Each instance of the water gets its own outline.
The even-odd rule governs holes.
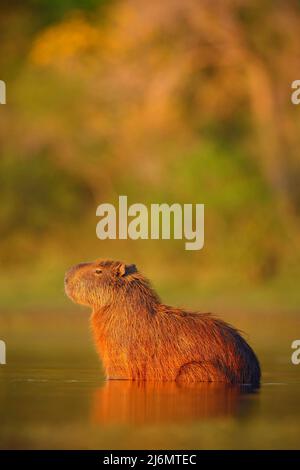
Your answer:
[[[42,317],[34,316],[22,322],[22,317],[13,320],[7,316],[7,323],[3,322],[2,327],[7,345],[7,365],[0,367],[0,449],[131,449],[135,448],[204,449],[300,449],[300,366],[293,366],[290,361],[290,340],[295,339],[295,322],[299,326],[299,320],[277,317],[277,322],[285,324],[258,337],[257,351],[262,364],[263,378],[260,389],[254,390],[247,386],[237,387],[214,384],[178,385],[174,383],[141,383],[126,381],[104,381],[100,364],[93,350],[85,318],[75,318],[67,316],[53,323],[53,316]],[[251,325],[247,320],[245,326]]]

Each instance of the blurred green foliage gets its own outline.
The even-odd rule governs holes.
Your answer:
[[[60,280],[64,269],[69,263],[100,256],[118,257],[139,263],[160,283],[173,282],[184,285],[208,287],[219,283],[233,292],[240,285],[263,285],[283,279],[283,285],[299,276],[300,246],[299,212],[300,207],[299,110],[290,103],[291,82],[298,78],[300,68],[299,49],[300,7],[298,2],[281,0],[212,2],[205,0],[125,1],[83,0],[32,0],[28,2],[11,1],[1,7],[0,25],[1,47],[0,65],[8,90],[7,105],[0,110],[0,178],[1,196],[0,229],[1,236],[0,259],[6,266],[1,277],[13,285],[29,270],[47,279],[46,270],[53,269]],[[97,205],[103,202],[116,202],[119,194],[127,194],[130,202],[179,202],[206,203],[205,249],[198,253],[188,253],[181,242],[149,241],[98,241],[95,234]]]
[[[39,237],[50,230],[54,236],[53,231],[58,225],[71,224],[83,211],[91,199],[87,189],[78,178],[74,178],[65,171],[59,170],[47,156],[41,158],[33,158],[18,162],[8,158],[2,158],[0,165],[0,183],[2,191],[2,199],[3,209],[0,214],[1,240],[11,242],[13,234],[18,231],[24,236],[26,235],[40,242]],[[13,253],[3,253],[4,257],[8,256],[10,261],[14,260]],[[21,253],[15,253],[15,262],[19,261]]]

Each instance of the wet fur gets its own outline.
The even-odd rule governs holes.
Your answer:
[[[162,304],[159,298],[143,275],[136,270],[135,266],[112,261],[97,261],[76,265],[66,275],[66,292],[75,302],[90,306],[93,310],[91,323],[97,350],[102,359],[108,379],[152,380],[161,381],[247,383],[258,386],[260,379],[260,369],[258,361],[253,351],[235,328],[209,314],[189,312]],[[96,274],[97,269],[103,272]]]

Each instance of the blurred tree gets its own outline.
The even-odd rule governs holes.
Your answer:
[[[12,168],[23,168],[25,178],[31,178],[31,173],[22,166],[22,161],[39,161],[47,157],[48,172],[55,170],[58,188],[65,177],[67,192],[75,193],[69,184],[73,178],[79,195],[88,194],[87,204],[80,207],[83,215],[94,216],[94,207],[105,198],[111,200],[123,192],[137,199],[206,202],[209,206],[209,220],[206,238],[215,249],[201,255],[208,263],[223,264],[225,272],[231,259],[240,270],[260,280],[277,275],[285,261],[289,268],[300,243],[298,220],[300,204],[299,109],[290,102],[290,84],[298,75],[300,68],[299,44],[300,8],[298,1],[244,0],[163,0],[128,0],[106,3],[105,15],[101,2],[89,1],[82,8],[82,1],[51,2],[44,0],[30,0],[33,18],[42,5],[48,23],[30,36],[28,54],[18,59],[23,62],[12,88],[10,105],[5,116],[0,116],[0,139],[3,155],[13,161]],[[52,211],[54,206],[65,213],[67,226],[70,207],[49,196],[44,202],[46,210]],[[44,176],[44,182],[49,192],[56,190],[56,183]],[[28,220],[35,219],[34,201],[27,209]],[[11,185],[17,187],[18,178],[11,178]],[[288,238],[288,248],[282,241],[283,237]],[[49,230],[45,222],[42,230]],[[173,254],[178,249],[172,245]]]
[[[299,2],[285,2],[221,1],[171,0],[141,3],[134,0],[116,3],[105,26],[100,26],[96,16],[92,22],[82,18],[73,18],[50,28],[40,35],[33,46],[32,59],[35,64],[52,66],[64,74],[75,74],[84,81],[86,106],[91,107],[96,132],[114,147],[114,155],[127,148],[136,169],[136,160],[145,160],[139,156],[152,154],[151,143],[179,138],[198,139],[213,125],[217,137],[225,129],[224,139],[230,138],[236,146],[248,140],[248,153],[255,156],[267,182],[287,208],[298,212],[299,192],[295,183],[295,175],[299,175],[299,161],[294,141],[298,133],[298,119],[294,119],[295,111],[291,106],[289,98],[291,80],[296,77],[299,69],[298,34],[300,23]],[[253,149],[253,138],[257,144]],[[231,127],[236,131],[232,136]]]

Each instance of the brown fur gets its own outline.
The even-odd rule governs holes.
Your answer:
[[[157,295],[143,275],[139,273],[134,265],[126,265],[120,262],[98,260],[91,263],[83,263],[75,266],[68,271],[65,278],[65,289],[68,296],[77,303],[90,306],[93,310],[91,322],[97,349],[102,359],[108,379],[118,379],[193,382],[201,381],[206,382],[247,383],[258,386],[260,379],[260,369],[258,361],[253,351],[235,328],[207,313],[194,313],[185,311],[162,304]]]

